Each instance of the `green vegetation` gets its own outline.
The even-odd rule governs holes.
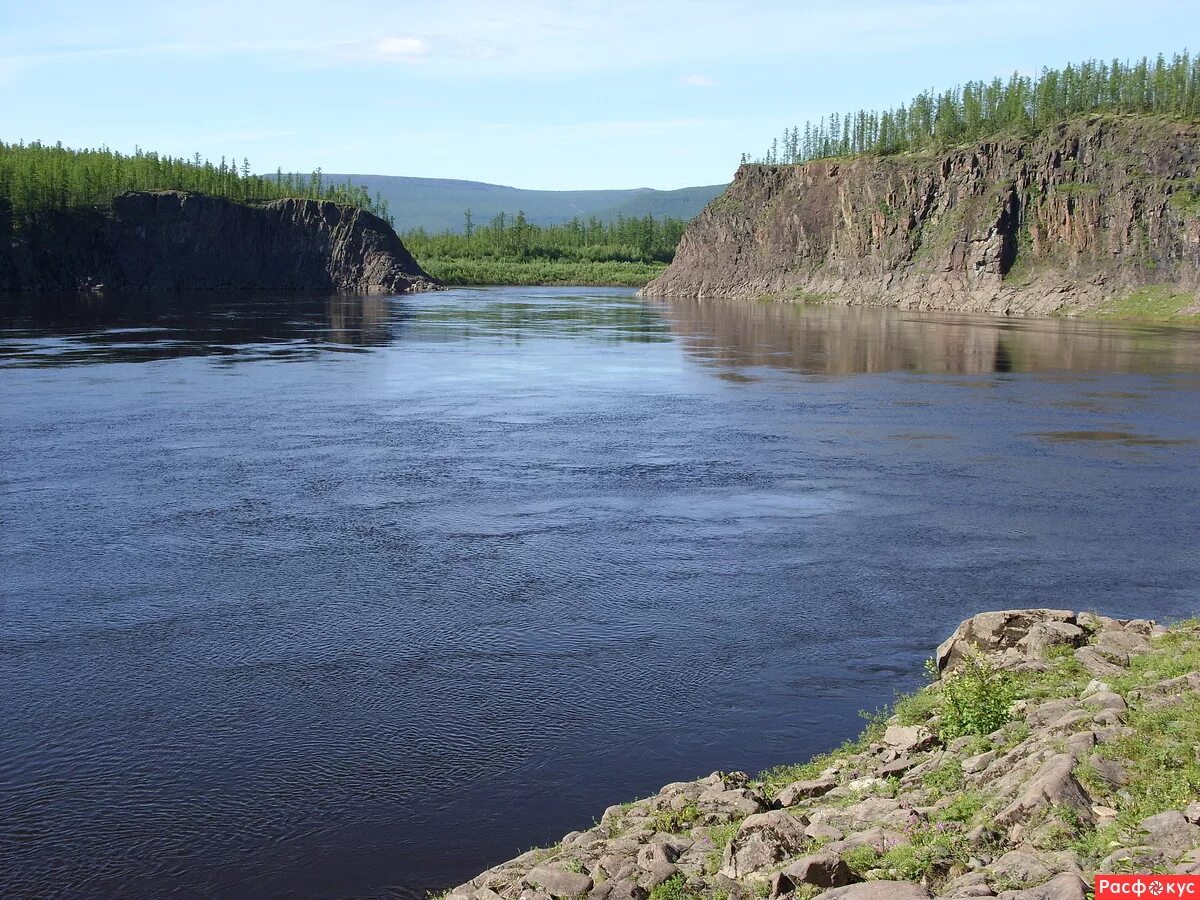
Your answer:
[[[864,110],[829,117],[785,130],[759,162],[771,164],[803,162],[820,158],[935,150],[1004,133],[1033,133],[1071,117],[1094,113],[1137,113],[1200,119],[1200,58],[1192,59],[1186,51],[1168,60],[1161,55],[1152,60],[1144,57],[1135,63],[1089,61],[1059,69],[1044,68],[1038,78],[1014,74],[1007,80],[973,81],[940,93],[925,91],[899,107],[881,112]]]
[[[656,219],[651,216],[629,219],[622,217],[608,224],[593,216],[584,221],[578,217],[563,225],[540,226],[529,223],[522,211],[511,217],[499,213],[487,225],[475,226],[470,209],[464,212],[464,232],[445,231],[433,235],[420,228],[402,233],[402,241],[426,271],[448,284],[467,285],[500,284],[592,284],[642,286],[661,272],[673,257],[686,223],[678,219]]]
[[[712,895],[706,894],[701,894],[689,888],[683,875],[677,874],[655,886],[649,893],[649,900],[704,900]]]
[[[997,669],[982,654],[972,653],[965,657],[960,668],[944,676],[941,682],[940,729],[943,740],[949,740],[966,735],[987,735],[997,730],[1010,719],[1009,708],[1015,698],[1014,680],[1010,675]]]
[[[217,166],[197,155],[189,161],[140,150],[129,156],[105,148],[78,150],[38,143],[16,144],[0,143],[0,207],[8,207],[15,229],[48,211],[83,208],[108,208],[117,195],[129,191],[179,190],[193,191],[249,203],[292,197],[325,200],[362,207],[390,221],[386,201],[370,197],[365,188],[347,183],[335,184],[325,181],[319,168],[307,177],[279,172],[271,178],[251,174],[250,160],[222,159]]]
[[[659,832],[680,833],[688,829],[699,817],[699,811],[695,804],[689,804],[680,810],[666,810],[655,813],[651,820],[651,824],[654,830]]]
[[[1161,321],[1200,321],[1200,313],[1183,313],[1184,308],[1197,305],[1200,300],[1195,294],[1179,292],[1173,285],[1159,284],[1141,288],[1123,297],[1111,300],[1089,315],[1104,318]]]

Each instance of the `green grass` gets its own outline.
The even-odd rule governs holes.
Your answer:
[[[656,832],[681,833],[698,820],[700,814],[695,804],[689,804],[680,810],[666,810],[655,813],[651,820],[650,825]]]
[[[1100,187],[1096,184],[1076,182],[1065,182],[1054,186],[1054,193],[1073,198],[1085,196],[1097,196],[1100,192]]]
[[[1140,288],[1122,297],[1110,300],[1094,311],[1086,314],[1097,318],[1153,321],[1200,322],[1200,314],[1182,312],[1185,308],[1195,305],[1198,301],[1197,295],[1178,291],[1172,285],[1160,284]]]
[[[432,276],[450,286],[507,285],[583,285],[641,287],[665,270],[667,264],[637,262],[548,260],[544,259],[516,260],[502,260],[487,258],[424,257],[417,261]]]

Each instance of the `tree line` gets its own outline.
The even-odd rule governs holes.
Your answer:
[[[1010,78],[975,81],[938,93],[932,90],[922,92],[906,104],[881,112],[865,110],[832,115],[785,130],[758,163],[800,163],[815,159],[866,154],[890,154],[943,148],[1008,132],[1031,133],[1070,117],[1093,113],[1159,114],[1200,120],[1200,57],[1192,58],[1186,50],[1167,59],[1162,55],[1133,62],[1091,60],[1061,69],[1043,68],[1038,77],[1013,74]],[[749,155],[743,154],[742,163],[750,162]]]
[[[373,199],[365,187],[351,184],[326,182],[319,168],[308,176],[278,171],[272,177],[252,174],[249,160],[223,157],[217,165],[196,154],[191,160],[138,150],[128,155],[105,148],[80,150],[37,142],[12,144],[0,141],[0,206],[6,206],[16,227],[46,211],[86,207],[108,208],[116,196],[127,191],[178,190],[199,192],[243,202],[259,202],[292,197],[331,201],[357,206],[391,221],[386,201],[377,193]]]
[[[582,262],[665,263],[671,261],[687,223],[682,220],[668,217],[660,220],[651,215],[627,218],[622,216],[611,222],[602,221],[594,216],[584,219],[577,217],[560,225],[544,226],[529,223],[522,210],[513,215],[499,213],[484,225],[475,224],[471,210],[464,212],[464,229],[460,232],[448,230],[432,234],[421,228],[404,232],[401,236],[406,247],[420,260],[431,257],[462,259],[497,259],[520,261],[538,260]]]

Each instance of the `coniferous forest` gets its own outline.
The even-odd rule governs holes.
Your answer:
[[[1190,119],[1200,118],[1200,57],[1192,58],[1186,50],[1167,59],[1161,54],[1152,60],[1145,57],[1135,63],[1089,61],[1059,69],[1044,68],[1037,78],[1014,73],[1008,80],[975,81],[941,92],[923,91],[906,104],[882,112],[865,110],[832,115],[785,131],[756,163],[800,163],[815,159],[870,153],[879,155],[940,149],[1005,133],[1028,135],[1074,116],[1097,113],[1166,115]]]
[[[687,222],[679,219],[653,217],[619,218],[614,222],[575,218],[561,225],[539,226],[528,222],[522,211],[510,216],[500,213],[484,225],[475,225],[469,210],[464,213],[464,230],[431,234],[420,228],[401,234],[404,243],[428,273],[450,284],[524,284],[569,283],[642,285],[660,272],[671,259]]]
[[[267,177],[251,174],[250,161],[223,158],[217,165],[196,155],[191,161],[140,150],[129,156],[106,148],[78,150],[56,145],[0,143],[0,207],[7,206],[15,227],[45,211],[88,207],[107,208],[116,196],[127,191],[179,190],[199,192],[242,202],[259,202],[291,197],[333,201],[362,207],[390,221],[386,202],[379,197],[371,198],[365,188],[348,183],[326,183],[319,169],[306,177],[280,171]]]

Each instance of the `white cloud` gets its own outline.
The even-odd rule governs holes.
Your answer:
[[[376,54],[386,57],[398,57],[407,58],[423,56],[427,51],[427,44],[422,40],[415,37],[386,37],[376,42],[373,48]]]
[[[705,88],[717,86],[718,82],[714,78],[700,73],[695,73],[680,78],[680,84],[690,87]]]

